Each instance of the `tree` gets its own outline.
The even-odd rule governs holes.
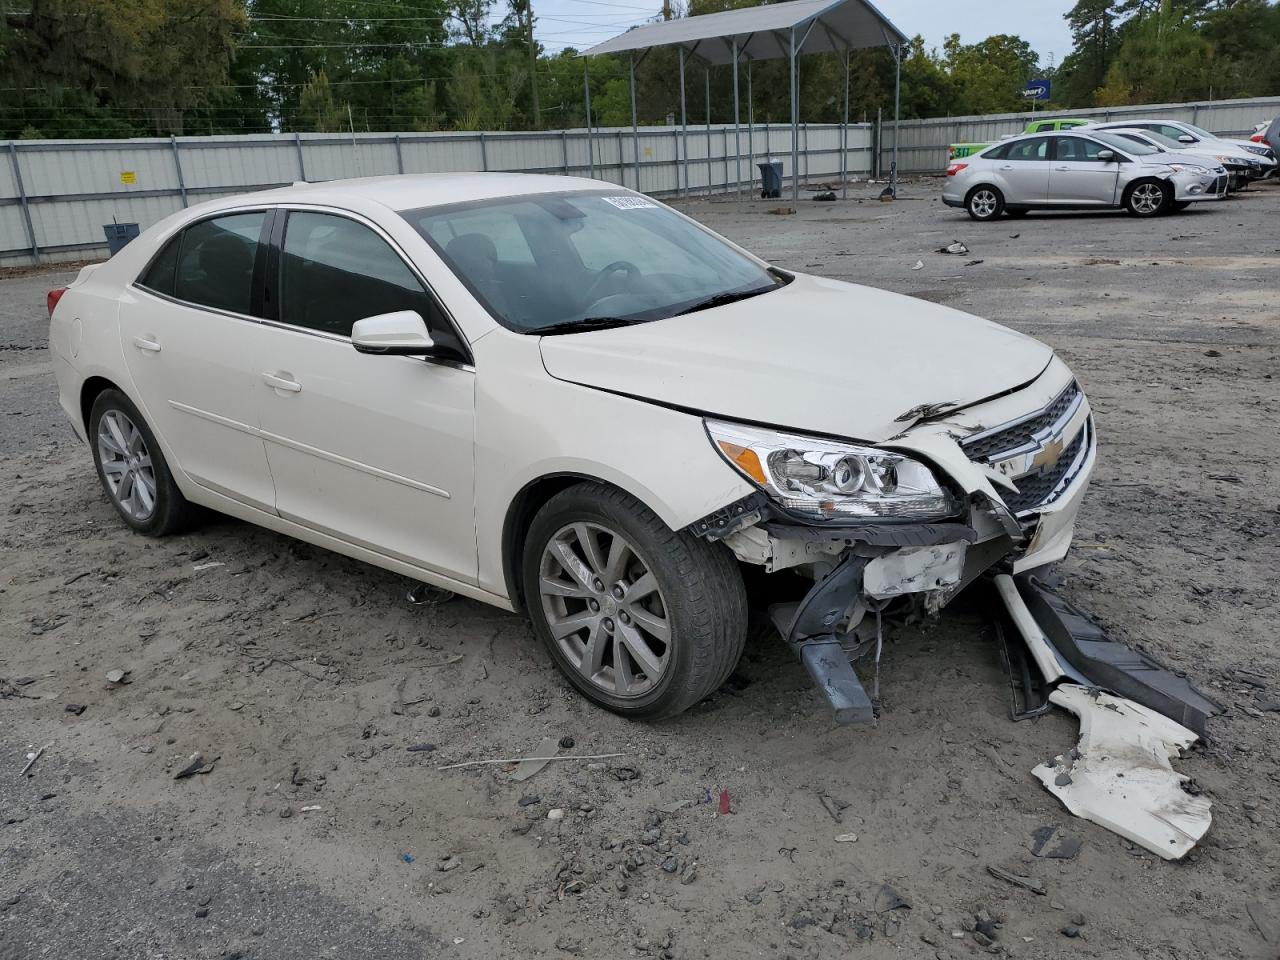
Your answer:
[[[1026,81],[1034,75],[1038,67],[1038,57],[1027,42],[1016,36],[1004,34],[993,35],[975,44],[963,45],[958,34],[952,34],[944,43],[944,62],[952,80],[959,85],[961,107],[965,113],[988,113],[1013,111],[1022,108],[1022,94]]]
[[[339,105],[335,100],[326,75],[323,70],[313,76],[302,90],[299,99],[297,127],[313,132],[336,132],[348,127],[350,104]]]

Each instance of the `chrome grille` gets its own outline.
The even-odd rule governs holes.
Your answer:
[[[1032,447],[1036,444],[1035,435],[1054,425],[1078,402],[1082,392],[1074,380],[1048,406],[1030,416],[976,435],[961,442],[961,446],[969,460],[991,462],[1025,447]]]
[[[1092,434],[1092,417],[1078,433],[1076,437],[1064,450],[1054,465],[1048,469],[1023,475],[1014,479],[1018,492],[1001,490],[1001,495],[1006,505],[1016,515],[1045,506],[1055,501],[1069,486],[1069,481],[1077,471]]]

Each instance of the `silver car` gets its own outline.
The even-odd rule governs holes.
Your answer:
[[[1003,213],[1021,215],[1032,209],[1123,208],[1137,216],[1151,216],[1186,207],[1192,201],[1220,199],[1227,193],[1228,177],[1222,166],[1210,167],[1104,132],[1084,133],[1078,128],[1066,134],[1024,135],[1000,142],[975,155],[954,162],[948,167],[942,200],[949,206],[965,208],[974,220],[993,220]]]
[[[1136,128],[1107,128],[1108,133],[1177,155],[1183,160],[1209,167],[1223,166],[1228,175],[1231,189],[1239,189],[1256,177],[1258,165],[1244,150],[1236,151],[1219,143],[1211,145],[1206,142],[1188,145],[1151,130]]]
[[[1277,168],[1277,160],[1274,152],[1265,144],[1257,144],[1250,141],[1215,135],[1193,124],[1175,120],[1142,118],[1129,120],[1088,124],[1085,131],[1107,131],[1123,128],[1148,130],[1162,135],[1200,152],[1221,151],[1242,154],[1249,161],[1251,168],[1249,180],[1263,179],[1274,174]]]

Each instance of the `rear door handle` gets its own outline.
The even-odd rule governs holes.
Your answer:
[[[263,373],[263,379],[266,384],[276,390],[291,393],[299,393],[302,389],[301,384],[284,376],[275,375],[268,373]]]
[[[1013,170],[1014,166],[1010,164],[1007,164],[1000,167],[1000,169],[1005,170]]]
[[[161,352],[161,345],[155,340],[140,336],[133,338],[133,345],[138,349],[147,352]]]
[[[1059,166],[1055,168],[1055,172],[1069,172],[1070,168],[1067,166]]]

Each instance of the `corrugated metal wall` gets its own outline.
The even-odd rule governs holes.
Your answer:
[[[966,142],[987,143],[1008,135],[1022,132],[1031,118],[1028,112],[1012,114],[905,121],[899,125],[899,172],[904,173],[939,173],[948,165],[947,148],[949,144]],[[1173,119],[1189,122],[1222,136],[1248,136],[1256,123],[1272,119],[1280,113],[1280,97],[1256,99],[1133,106],[1036,113],[1035,117],[1081,117],[1102,120],[1148,117]],[[889,170],[895,125],[884,123],[881,141],[881,170]]]
[[[790,126],[742,127],[736,140],[733,126],[690,127],[686,145],[678,127],[645,127],[639,132],[638,151],[630,128],[597,130],[591,139],[584,130],[529,133],[298,134],[92,141],[15,141],[4,144],[0,165],[0,266],[95,257],[106,247],[103,226],[114,221],[146,227],[185,206],[216,197],[291,183],[402,173],[465,171],[535,172],[589,176],[636,188],[636,152],[639,156],[639,190],[656,195],[670,195],[682,190],[734,190],[740,176],[746,190],[755,179],[754,161],[772,154],[790,168]],[[842,170],[840,125],[802,127],[800,169],[802,177],[831,178]],[[848,170],[855,176],[866,176],[870,166],[872,129],[866,124],[848,127]],[[687,183],[676,159],[688,156]]]

